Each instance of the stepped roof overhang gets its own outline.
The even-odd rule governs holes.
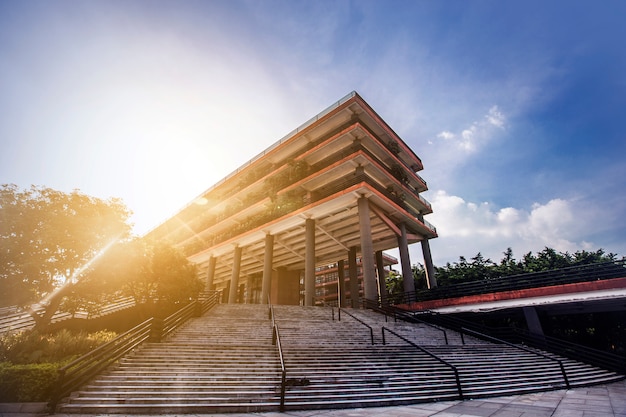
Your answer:
[[[437,236],[435,228],[423,219],[423,215],[432,212],[430,204],[418,194],[428,189],[426,183],[416,172],[424,168],[421,160],[356,92],[352,92],[274,144],[202,194],[173,217],[149,233],[153,237],[167,240],[184,249],[191,260],[202,265],[212,256],[218,258],[215,275],[216,282],[230,278],[234,245],[243,248],[241,275],[260,273],[263,268],[265,235],[274,234],[274,256],[273,267],[302,268],[304,264],[305,240],[303,231],[305,220],[309,218],[316,220],[316,261],[320,263],[344,259],[350,247],[361,245],[357,200],[365,196],[369,202],[373,245],[375,250],[385,250],[397,247],[398,223],[406,224],[410,243]]]

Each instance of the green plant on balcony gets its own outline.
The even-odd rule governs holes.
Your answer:
[[[387,147],[394,155],[398,155],[400,152],[400,147],[398,143],[394,141],[390,141],[386,143]]]
[[[407,184],[409,179],[404,169],[397,164],[393,164],[390,169],[390,173],[399,181],[403,184]]]

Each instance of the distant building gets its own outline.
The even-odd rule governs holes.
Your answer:
[[[437,237],[436,229],[422,217],[432,212],[431,204],[419,194],[427,190],[426,182],[416,173],[424,168],[420,159],[357,93],[354,91],[283,138],[202,194],[174,216],[150,232],[150,237],[166,240],[183,250],[190,260],[198,264],[209,289],[223,290],[227,302],[265,303],[269,295],[273,303],[314,305],[316,301],[316,271],[322,266],[338,263],[348,265],[349,285],[358,285],[356,266],[358,255],[362,272],[362,297],[372,300],[378,299],[381,290],[377,276],[384,276],[384,250],[399,248],[406,292],[412,290],[413,283],[408,248],[409,243],[421,242],[429,282],[434,285],[433,269],[428,240]],[[347,294],[361,292],[339,287],[345,302]]]
[[[316,304],[336,306],[340,304],[340,289],[343,284],[344,290],[344,301],[343,305],[346,305],[345,301],[353,299],[351,292],[349,265],[345,262],[321,266],[316,268],[315,289],[315,298]],[[377,272],[382,274],[382,280],[386,278],[391,270],[391,266],[398,263],[397,259],[387,254],[383,253],[383,257],[382,262],[383,268]],[[356,262],[356,272],[358,296],[353,298],[356,300],[363,297],[363,271],[361,259],[357,257]],[[304,300],[304,292],[301,292],[301,299]],[[343,273],[341,275],[340,266],[343,266]],[[377,280],[381,279],[377,273]]]

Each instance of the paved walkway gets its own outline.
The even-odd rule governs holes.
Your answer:
[[[381,417],[385,416],[398,417],[549,417],[626,417],[626,380],[616,383],[592,387],[504,397],[464,401],[451,401],[396,407],[369,408],[338,410],[322,410],[258,413],[212,414],[211,417],[240,417],[244,416],[267,417]],[[0,417],[32,417],[47,415],[41,412],[41,404],[0,404]],[[58,417],[66,417],[62,414],[54,414]],[[81,417],[81,415],[69,415],[69,417]]]

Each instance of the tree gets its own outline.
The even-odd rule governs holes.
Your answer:
[[[538,272],[563,268],[571,266],[602,262],[616,261],[617,255],[612,253],[606,253],[601,249],[594,252],[578,251],[573,254],[565,253],[560,253],[553,249],[546,247],[535,255],[531,251],[524,255],[523,260],[517,262],[513,256],[513,252],[510,247],[503,253],[504,257],[498,265],[486,258],[479,252],[469,263],[465,257],[460,256],[458,261],[453,264],[447,263],[445,267],[436,267],[436,273],[438,284],[442,286],[493,278],[504,277],[518,274]]]
[[[423,265],[419,263],[412,265],[412,272],[414,280],[415,289],[418,291],[420,290],[427,289],[428,285],[426,277],[426,273],[425,269]]]
[[[0,287],[0,305],[24,305],[39,301],[45,307],[44,313],[30,312],[39,327],[45,327],[66,296],[71,294],[85,269],[109,246],[118,240],[127,238],[131,229],[127,221],[130,213],[119,199],[103,200],[85,195],[76,190],[70,193],[66,193],[43,187],[32,186],[29,190],[20,190],[14,185],[4,184],[0,189]]]
[[[203,287],[202,281],[198,278],[196,269],[179,250],[165,243],[150,241],[145,238],[136,239],[120,242],[113,247],[92,266],[81,282],[84,286],[89,287],[91,291],[82,291],[86,302],[89,302],[89,296],[94,294],[111,294],[115,291],[119,295],[132,296],[135,300],[136,304],[148,309],[156,308],[157,312],[166,312],[172,308],[196,298]]]
[[[390,270],[387,276],[385,281],[387,290],[388,297],[391,299],[400,296],[404,293],[403,281],[403,277],[399,273],[394,270]]]
[[[523,268],[522,264],[516,261],[513,255],[513,250],[509,246],[503,254],[504,256],[501,261],[499,265],[495,268],[497,276],[508,276],[518,274],[522,272]]]

